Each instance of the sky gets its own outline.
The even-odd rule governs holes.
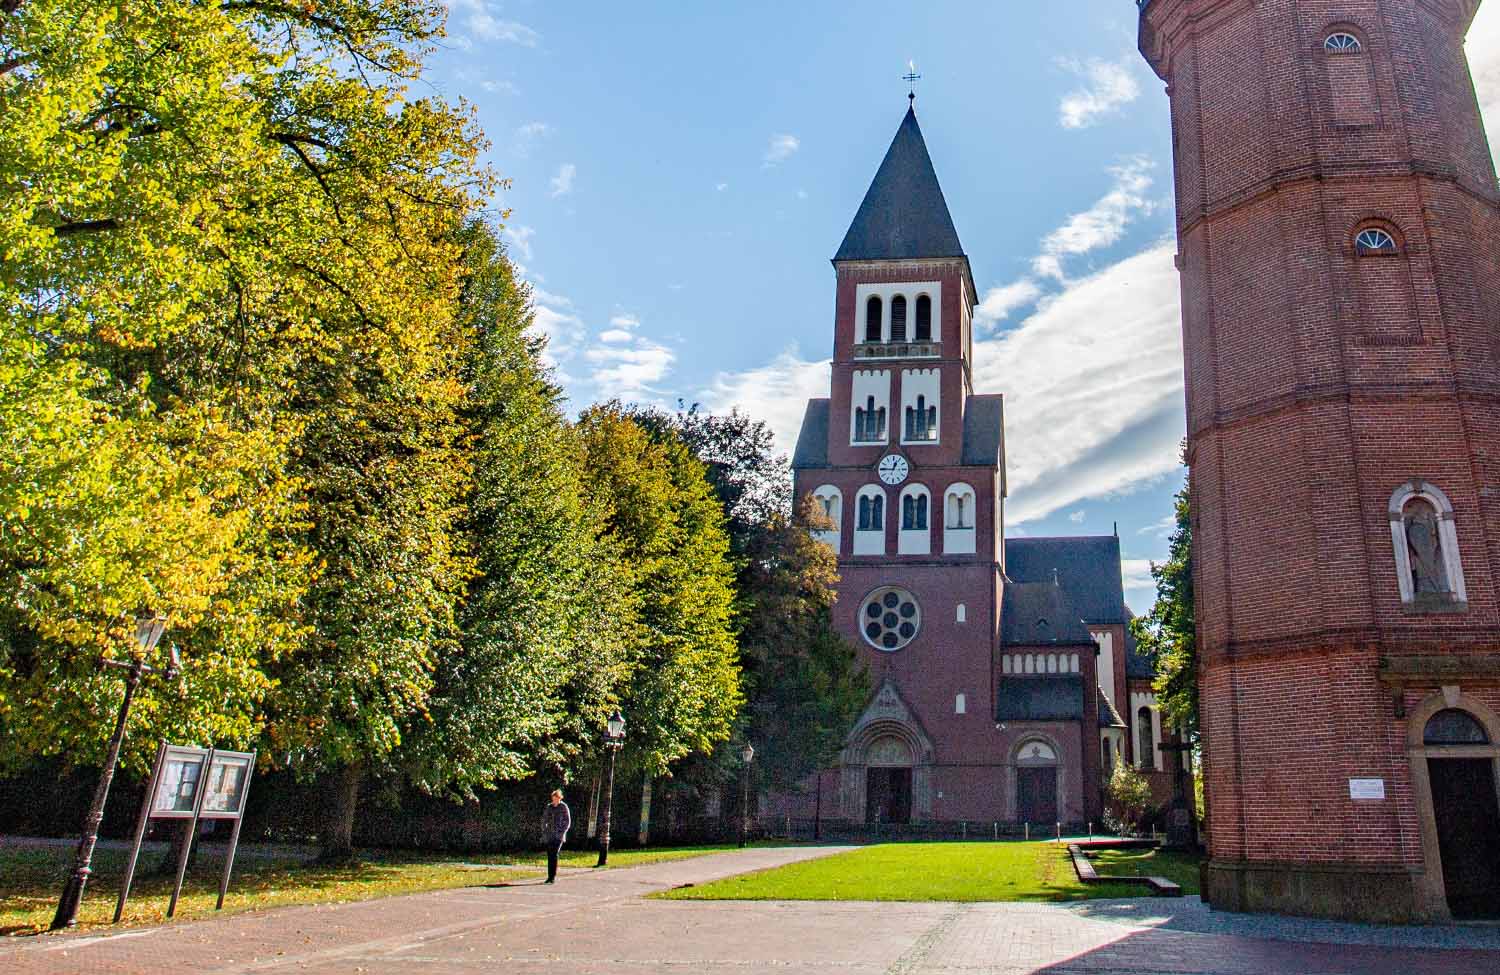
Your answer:
[[[1136,51],[1136,4],[1130,0],[1067,0],[1066,4],[874,0],[688,4],[675,0],[639,0],[632,4],[530,0],[449,0],[448,29],[428,73],[433,93],[470,104],[489,140],[488,161],[508,183],[494,203],[511,256],[533,288],[537,328],[549,337],[548,357],[574,411],[606,399],[743,411],[768,423],[789,454],[808,398],[828,395],[835,280],[830,262],[907,107],[906,72],[915,63],[918,118],[980,293],[974,352],[975,392],[1005,394],[1010,491],[1005,528],[1010,536],[1120,534],[1128,604],[1139,614],[1154,600],[1149,561],[1165,558],[1185,426],[1168,105],[1163,86]],[[1469,58],[1488,120],[1500,119],[1500,1],[1483,5],[1469,37]]]

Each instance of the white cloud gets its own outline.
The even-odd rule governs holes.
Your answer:
[[[543,355],[543,363],[551,368],[557,368],[564,362],[574,357],[586,337],[586,329],[581,319],[575,314],[533,301],[533,322],[531,331],[547,338],[547,347]]]
[[[513,83],[507,80],[485,80],[480,83],[480,87],[487,92],[514,95],[519,93],[518,87]]]
[[[630,313],[618,313],[610,318],[610,325],[622,329],[634,329],[639,327],[641,322],[638,316]]]
[[[764,367],[733,373],[718,373],[699,398],[712,412],[727,412],[736,406],[755,419],[766,422],[775,435],[777,448],[788,453],[794,448],[808,400],[829,396],[830,360],[808,361],[802,359],[794,345]]]
[[[1176,514],[1169,514],[1156,522],[1138,529],[1137,534],[1149,534],[1163,538],[1169,537],[1176,526]]]
[[[1033,303],[1043,295],[1040,287],[1031,279],[1022,279],[1007,285],[989,289],[976,307],[974,313],[975,323],[983,329],[992,328],[1009,317],[1010,313]]]
[[[730,184],[727,182],[720,182],[715,185],[716,192],[723,192],[728,189]]]
[[[621,329],[609,329],[599,334],[600,341],[608,343],[630,342],[634,337],[631,332]]]
[[[1491,144],[1500,149],[1500,129],[1493,128],[1500,125],[1500,5],[1483,4],[1475,17],[1468,36],[1467,53],[1481,108],[1491,129]]]
[[[1093,59],[1085,63],[1074,60],[1059,60],[1059,65],[1083,78],[1083,86],[1065,95],[1059,104],[1059,122],[1064,128],[1078,129],[1090,126],[1138,98],[1141,90],[1136,75],[1135,57],[1129,56],[1116,63]]]
[[[1034,270],[1038,275],[1064,281],[1065,275],[1062,263],[1064,258],[1078,256],[1119,241],[1127,228],[1138,215],[1149,214],[1153,208],[1153,202],[1147,194],[1152,184],[1150,173],[1153,167],[1151,160],[1138,156],[1126,160],[1110,170],[1115,179],[1113,187],[1088,210],[1075,214],[1042,241],[1042,253],[1034,260]]]
[[[521,225],[517,226],[506,226],[501,235],[510,243],[510,250],[526,262],[532,260],[532,252],[531,241],[535,234],[535,229],[529,226]]]
[[[765,166],[774,166],[784,161],[796,152],[800,147],[800,141],[797,137],[787,134],[778,134],[771,137],[763,159]]]
[[[529,155],[536,142],[552,133],[552,125],[539,121],[533,121],[518,127],[515,131],[515,136],[512,149],[517,155],[524,158]]]
[[[1006,520],[1019,523],[1039,518],[1085,499],[1126,493],[1178,469],[1178,443],[1183,435],[1179,287],[1172,243],[1164,242],[1074,283],[1047,301],[1015,329],[975,344],[975,389],[1005,392],[1010,495]]]
[[[1082,524],[1086,517],[1086,510],[1080,509],[1073,512],[1068,515],[1068,520],[1075,524]]]
[[[533,282],[529,282],[531,286],[531,292],[534,302],[560,309],[570,309],[574,306],[570,298],[549,292],[539,287]]]
[[[652,387],[668,374],[675,360],[675,353],[666,347],[644,339],[638,339],[632,347],[598,346],[586,350],[584,357],[595,366],[591,379],[602,399],[619,398],[623,400],[638,400],[644,394],[653,392]]]
[[[1148,589],[1153,592],[1157,587],[1157,580],[1151,578],[1151,558],[1121,558],[1121,570],[1124,575],[1125,589]]]
[[[450,0],[449,9],[464,15],[463,24],[471,34],[485,40],[512,43],[527,47],[536,47],[540,40],[540,33],[518,22],[501,18],[498,5],[487,0]]]
[[[558,171],[551,181],[551,196],[555,198],[571,193],[576,173],[576,165],[572,163],[565,163],[560,166]]]

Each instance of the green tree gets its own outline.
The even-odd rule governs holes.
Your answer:
[[[674,763],[693,753],[706,754],[729,736],[743,699],[733,626],[733,574],[722,510],[706,479],[704,467],[676,435],[653,437],[615,402],[590,408],[580,420],[592,501],[603,514],[603,540],[620,555],[619,566],[635,609],[634,619],[619,629],[630,674],[620,700],[631,724],[626,756],[649,776],[665,775]]]
[[[1188,487],[1185,483],[1174,499],[1175,526],[1169,541],[1169,555],[1165,562],[1152,564],[1151,571],[1157,587],[1157,598],[1149,613],[1131,621],[1132,630],[1141,651],[1153,661],[1156,673],[1154,687],[1163,718],[1191,744],[1197,743],[1200,727],[1199,718],[1198,669],[1194,606],[1191,541],[1191,518]]]
[[[1151,800],[1150,786],[1146,778],[1140,771],[1124,762],[1120,762],[1115,765],[1108,781],[1106,790],[1115,814],[1122,825],[1133,831],[1138,829]]]
[[[541,359],[545,340],[528,332],[534,318],[528,296],[489,226],[475,221],[463,230],[466,278],[460,301],[461,323],[474,337],[465,368],[464,426],[473,472],[462,525],[477,564],[460,616],[462,633],[457,648],[440,659],[430,706],[431,721],[419,723],[410,756],[415,781],[429,791],[451,788],[462,794],[545,769],[558,775],[594,745],[625,675],[620,625],[633,617],[631,598],[616,576],[616,552],[600,541],[600,513],[588,505],[580,441],[563,414],[560,395]]]

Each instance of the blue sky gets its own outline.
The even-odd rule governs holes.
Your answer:
[[[551,358],[575,408],[609,397],[672,404],[679,398],[721,411],[735,405],[770,423],[789,452],[806,398],[827,394],[835,278],[829,263],[906,108],[905,66],[918,66],[917,113],[982,298],[975,353],[975,391],[1007,395],[1011,535],[1109,533],[1117,522],[1126,560],[1127,599],[1138,613],[1152,602],[1148,561],[1164,556],[1183,420],[1180,330],[1172,226],[1170,135],[1166,94],[1135,50],[1136,7],[1130,0],[1068,0],[1061,4],[978,2],[545,3],[540,0],[449,0],[448,36],[432,62],[431,82],[444,98],[469,100],[492,144],[489,161],[511,185],[498,196],[511,254],[534,287],[539,327],[549,335]],[[1469,41],[1485,109],[1500,101],[1500,3],[1484,7]]]

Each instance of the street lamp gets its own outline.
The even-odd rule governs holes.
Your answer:
[[[750,770],[754,755],[754,748],[748,741],[740,752],[743,763],[742,782],[742,806],[740,824],[739,847],[743,848],[746,844],[748,828]]]
[[[604,744],[609,756],[604,791],[604,803],[600,836],[599,856],[595,867],[604,867],[607,863],[610,841],[613,781],[616,756],[623,745],[625,734],[625,719],[618,708],[607,722]]]
[[[125,670],[125,693],[107,750],[105,763],[90,806],[76,852],[74,868],[65,885],[50,929],[55,930],[75,925],[77,913],[91,873],[91,861],[108,794],[125,736],[129,712],[135,692],[145,674],[157,672],[158,668],[146,666],[145,661],[156,648],[163,634],[167,621],[165,616],[153,613],[143,613],[138,618],[134,637],[140,651],[131,662],[103,660],[101,665]],[[162,673],[170,680],[175,679],[180,669],[180,659],[175,645],[169,645],[169,660]]]

